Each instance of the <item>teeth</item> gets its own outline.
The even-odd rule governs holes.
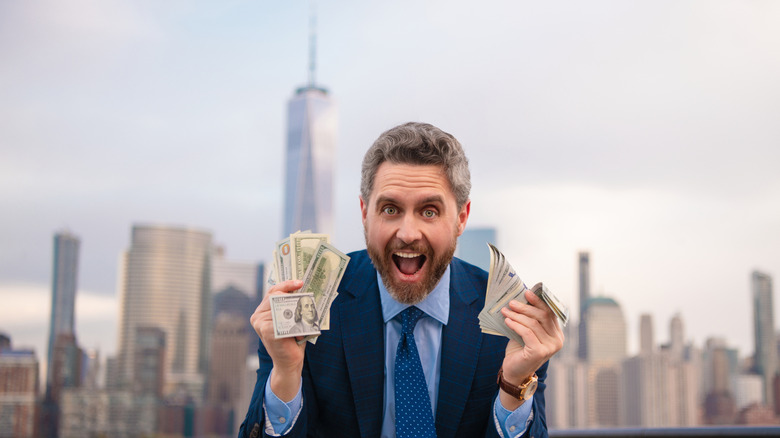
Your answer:
[[[417,253],[395,253],[396,256],[403,258],[413,258],[421,256],[423,254]]]

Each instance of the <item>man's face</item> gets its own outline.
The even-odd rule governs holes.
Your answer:
[[[300,297],[301,303],[301,312],[302,320],[309,324],[313,324],[315,320],[316,313],[314,300],[309,297]]]
[[[397,301],[407,304],[416,304],[423,300],[439,282],[454,253],[458,236],[463,232],[470,210],[470,200],[458,210],[454,194],[447,179],[440,166],[399,164],[385,162],[378,167],[369,201],[360,199],[367,248],[371,258],[389,292]]]

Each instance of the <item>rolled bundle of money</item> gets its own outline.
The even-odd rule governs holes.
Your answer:
[[[482,332],[494,335],[507,337],[524,345],[522,338],[505,324],[501,309],[508,306],[510,301],[515,300],[526,303],[525,292],[528,288],[516,273],[514,269],[508,262],[503,254],[494,246],[488,243],[491,256],[491,260],[484,308],[478,316]],[[569,309],[542,283],[538,283],[530,290],[544,301],[547,306],[553,311],[564,326],[568,323]]]

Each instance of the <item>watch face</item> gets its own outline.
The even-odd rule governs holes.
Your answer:
[[[532,397],[536,390],[538,385],[538,383],[536,379],[531,380],[523,392],[523,398],[524,400],[528,400]]]

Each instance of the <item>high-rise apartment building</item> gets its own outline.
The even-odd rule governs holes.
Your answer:
[[[590,295],[590,258],[588,252],[579,252],[578,257],[578,279],[579,301],[580,310],[579,315],[578,355],[580,359],[587,360],[588,338],[586,318],[586,308]]]
[[[616,427],[621,424],[622,408],[621,386],[622,374],[622,363],[627,354],[627,338],[625,318],[619,304],[613,299],[605,297],[595,297],[587,300],[585,308],[585,327],[588,338],[585,352],[588,364],[588,427]]]
[[[496,229],[492,227],[483,227],[479,228],[466,228],[458,240],[456,252],[456,256],[487,271],[490,266],[490,251],[486,243],[491,243],[497,246],[496,239]]]
[[[252,383],[247,381],[245,371],[248,352],[248,338],[253,337],[257,345],[257,335],[253,332],[248,332],[245,322],[228,313],[219,313],[215,319],[212,337],[211,356],[209,375],[207,400],[212,407],[228,412],[232,411],[235,418],[240,418],[246,412],[240,412],[238,407],[243,407],[243,403],[240,399],[243,387]]]
[[[80,240],[70,232],[64,231],[55,234],[54,239],[52,290],[51,311],[48,342],[46,379],[47,393],[51,393],[55,380],[60,380],[54,374],[55,368],[55,347],[65,339],[70,339],[75,336],[74,323],[75,304],[77,288],[78,267]],[[67,374],[74,374],[77,370],[66,370],[59,368],[63,372]]]
[[[651,314],[642,314],[640,317],[640,355],[648,355],[652,354],[655,347],[654,340],[654,336],[652,318]]]
[[[309,79],[307,85],[298,89],[288,104],[286,168],[285,183],[285,212],[283,228],[283,236],[301,230],[309,230],[319,233],[333,234],[333,213],[336,139],[337,129],[337,108],[327,89],[317,86],[315,80],[315,71],[316,35],[313,29],[314,20],[312,19],[310,47]]]
[[[251,336],[247,336],[247,347],[249,352],[257,352],[257,337],[249,319],[262,300],[265,283],[264,278],[264,267],[263,263],[235,261],[229,260],[225,258],[223,251],[218,251],[212,263],[212,321],[216,321],[217,315],[224,313],[232,314],[234,318],[244,323],[246,330]],[[215,357],[212,352],[211,358]]]
[[[772,281],[770,275],[757,271],[753,271],[751,281],[754,315],[755,366],[756,372],[764,377],[764,402],[773,408],[775,403],[774,397],[773,384],[775,376],[778,372],[778,355],[773,310]]]
[[[588,395],[588,369],[587,364],[579,360],[575,355],[567,354],[561,355],[559,351],[550,361],[548,370],[547,387],[545,394],[547,406],[547,419],[550,429],[582,429],[588,426],[587,417]]]
[[[33,350],[14,350],[9,347],[0,350],[0,437],[14,437],[23,438],[41,436],[36,428],[36,398],[38,390],[38,361]]]
[[[684,324],[681,315],[678,313],[673,316],[670,322],[670,339],[669,348],[671,356],[675,359],[680,360],[682,359],[685,348],[684,331]]]
[[[736,349],[728,348],[724,339],[710,338],[706,342],[703,354],[702,367],[703,383],[702,387],[704,396],[703,419],[706,424],[733,424],[736,415],[735,384],[739,366],[738,353]]]
[[[586,314],[587,330],[591,338],[587,344],[587,351],[588,363],[595,365],[604,364],[619,364],[627,355],[627,331],[625,318],[619,304],[614,299],[606,297],[595,297],[589,299],[586,306]]]
[[[137,364],[138,338],[139,328],[146,330],[158,329],[165,339],[163,395],[187,395],[199,401],[202,397],[207,369],[210,326],[212,237],[209,232],[187,228],[160,226],[134,226],[132,230],[131,246],[123,255],[120,272],[121,304],[120,317],[118,362],[121,384],[127,388],[141,376],[134,376]]]
[[[698,421],[700,373],[695,365],[673,354],[671,348],[657,349],[653,341],[652,317],[645,313],[640,320],[640,351],[639,355],[623,361],[622,400],[622,425],[632,427],[686,427],[696,425]],[[681,319],[678,314],[673,321],[677,320],[681,325]],[[672,322],[673,339],[676,323]]]

